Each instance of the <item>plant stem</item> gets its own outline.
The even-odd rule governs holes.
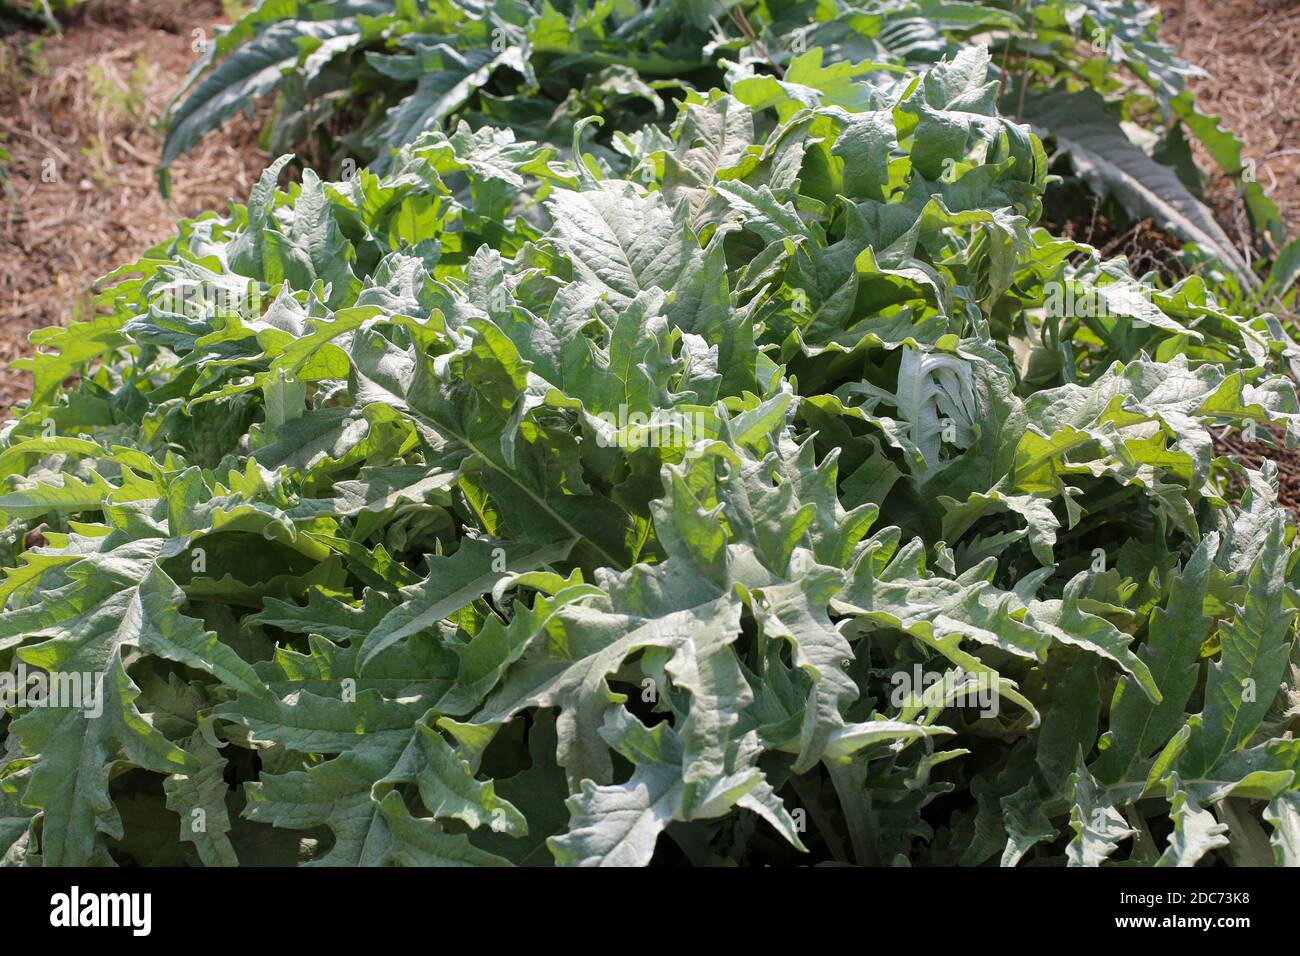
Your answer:
[[[826,760],[825,764],[845,816],[856,863],[861,866],[880,866],[873,833],[872,810],[864,792],[864,770],[855,763],[841,764]]]
[[[730,14],[733,20],[745,36],[773,68],[779,78],[784,79],[784,70],[775,60],[762,40],[760,40],[748,20],[743,9],[739,6],[731,7]]]
[[[832,821],[828,819],[818,800],[818,795],[809,785],[808,781],[795,774],[788,781],[798,797],[804,809],[819,832],[835,860],[848,863],[847,855],[844,850],[843,842],[832,825]]]

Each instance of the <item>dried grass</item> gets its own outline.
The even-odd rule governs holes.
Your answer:
[[[1216,431],[1213,437],[1215,454],[1226,456],[1251,469],[1259,469],[1265,460],[1271,460],[1277,468],[1278,496],[1280,505],[1296,514],[1300,514],[1300,450],[1285,448],[1285,435],[1281,430],[1270,427],[1268,443],[1251,439],[1239,432]],[[1244,478],[1236,477],[1233,483],[1236,490],[1243,490],[1246,485]]]
[[[1165,13],[1161,37],[1181,50],[1182,57],[1206,71],[1207,77],[1193,79],[1189,84],[1203,113],[1221,116],[1225,126],[1234,131],[1244,144],[1243,158],[1254,161],[1259,182],[1279,206],[1287,222],[1289,237],[1300,235],[1300,0],[1155,0]],[[1237,197],[1236,183],[1228,177],[1219,176],[1207,187],[1207,197],[1231,236],[1248,234],[1244,208]],[[1212,161],[1198,148],[1198,158],[1204,168],[1214,169]]]
[[[159,193],[155,176],[162,134],[152,126],[194,61],[194,29],[211,30],[222,19],[219,0],[88,0],[67,23],[63,33],[46,37],[19,35],[0,40],[0,140],[14,157],[9,168],[15,203],[0,197],[0,413],[28,391],[30,376],[6,368],[12,360],[30,351],[27,339],[33,329],[86,316],[93,281],[175,233],[175,219],[242,200],[268,158],[256,146],[256,126],[239,118],[223,134],[211,136],[175,165],[173,199],[170,209]]]

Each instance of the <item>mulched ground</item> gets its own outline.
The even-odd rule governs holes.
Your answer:
[[[1155,0],[1164,13],[1161,37],[1180,51],[1183,58],[1206,71],[1207,77],[1192,79],[1189,84],[1203,113],[1220,116],[1244,143],[1243,157],[1255,161],[1259,182],[1279,206],[1288,223],[1290,237],[1300,236],[1300,0]],[[1236,198],[1235,182],[1220,176],[1207,187],[1207,196],[1231,237],[1246,231],[1245,212]],[[1202,150],[1198,150],[1203,169],[1214,167]]]
[[[1058,235],[1096,247],[1103,259],[1124,256],[1135,274],[1141,275],[1155,270],[1165,284],[1172,284],[1186,277],[1188,271],[1176,257],[1182,249],[1182,242],[1175,237],[1156,228],[1152,219],[1142,220],[1125,229],[1121,229],[1094,210],[1093,215],[1070,219],[1062,223],[1051,223],[1049,227]]]
[[[1300,450],[1285,449],[1284,434],[1278,430],[1269,428],[1273,441],[1271,445],[1265,445],[1257,441],[1246,440],[1240,433],[1216,433],[1214,439],[1216,454],[1230,456],[1250,468],[1258,469],[1266,459],[1272,461],[1278,468],[1279,502],[1294,513],[1300,514]],[[1245,487],[1245,480],[1238,479],[1233,482],[1238,489]]]
[[[74,11],[60,35],[16,35],[0,39],[0,142],[14,156],[10,168],[12,195],[0,200],[0,415],[29,390],[30,376],[6,368],[11,361],[30,350],[26,339],[32,329],[82,318],[90,307],[89,291],[94,280],[175,233],[175,219],[210,209],[223,210],[230,199],[243,200],[268,158],[256,145],[256,128],[240,118],[221,135],[209,137],[174,166],[171,208],[160,197],[155,176],[162,136],[152,125],[194,62],[195,30],[210,31],[223,18],[220,0],[91,0]]]

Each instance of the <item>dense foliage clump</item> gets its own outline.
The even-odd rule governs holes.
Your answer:
[[[562,0],[401,0],[334,0],[330,2],[267,0],[209,43],[169,115],[163,167],[257,97],[276,94],[265,134],[276,152],[302,149],[313,167],[347,175],[359,162],[381,171],[395,149],[448,121],[510,128],[519,137],[567,148],[584,116],[602,116],[604,127],[585,148],[616,164],[615,135],[669,119],[665,97],[721,84],[729,68],[749,65],[780,79],[807,48],[822,48],[826,67],[838,64],[875,83],[899,68],[922,69],[953,56],[972,39],[990,45],[1000,70],[999,93],[1003,111],[1051,136],[1069,188],[1055,201],[1057,216],[1106,210],[1113,218],[1148,219],[1215,260],[1249,293],[1257,283],[1248,263],[1202,202],[1203,179],[1188,144],[1198,140],[1223,175],[1234,178],[1265,258],[1272,258],[1285,239],[1285,223],[1243,158],[1241,141],[1198,108],[1184,81],[1199,73],[1157,38],[1158,11],[1141,0],[991,0],[987,3],[943,0],[622,0],[592,4]],[[1121,124],[1142,133],[1135,143]]]
[[[672,124],[615,129],[602,152],[584,150],[578,122],[569,156],[486,123],[422,133],[382,165],[328,184],[308,169],[286,192],[276,187],[286,156],[267,170],[245,206],[181,222],[178,237],[109,277],[92,320],[36,334],[33,395],[0,439],[5,562],[0,650],[16,667],[104,675],[97,706],[20,706],[6,724],[0,782],[7,861],[33,863],[613,864],[858,862],[887,865],[1297,863],[1300,802],[1294,674],[1295,528],[1276,503],[1276,475],[1215,455],[1211,427],[1300,435],[1292,345],[1271,315],[1233,316],[1199,274],[1166,288],[1039,226],[1050,159],[1031,129],[999,114],[999,74],[986,48],[968,45],[922,70],[854,65],[812,44],[776,71],[742,56],[711,91],[685,90]]]

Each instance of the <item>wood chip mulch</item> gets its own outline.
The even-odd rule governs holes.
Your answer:
[[[1205,71],[1207,76],[1188,81],[1202,113],[1221,116],[1224,125],[1243,141],[1243,159],[1254,162],[1259,183],[1278,206],[1288,225],[1288,238],[1300,237],[1300,0],[1154,0],[1164,13],[1161,37],[1180,51],[1181,57]],[[1234,180],[1220,174],[1206,187],[1207,198],[1230,236],[1249,235],[1246,217]],[[1194,147],[1203,169],[1216,168],[1199,144]]]
[[[1271,444],[1248,440],[1239,432],[1225,433],[1221,431],[1214,434],[1214,448],[1216,454],[1230,456],[1253,469],[1258,469],[1265,460],[1271,460],[1278,468],[1279,503],[1296,515],[1300,517],[1300,450],[1285,448],[1285,436],[1280,430],[1269,428]],[[1244,490],[1245,480],[1236,479],[1232,485],[1236,491]]]
[[[22,33],[0,38],[0,142],[12,155],[8,195],[0,196],[0,417],[30,389],[30,376],[8,368],[9,362],[31,351],[27,335],[36,328],[86,318],[93,281],[175,233],[175,219],[211,209],[224,210],[231,199],[242,201],[268,159],[256,143],[256,126],[239,117],[222,133],[208,137],[173,166],[173,202],[169,208],[159,193],[155,174],[163,136],[153,125],[195,60],[196,30],[210,31],[223,18],[220,0],[90,0],[72,12],[61,33],[47,36]]]

